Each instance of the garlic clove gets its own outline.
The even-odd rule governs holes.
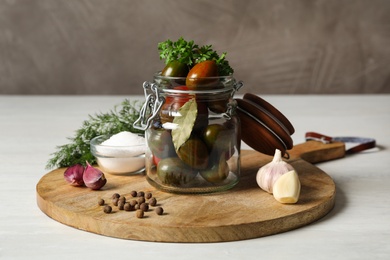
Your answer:
[[[293,204],[297,202],[299,198],[301,186],[298,175],[295,170],[293,170],[284,174],[277,179],[273,187],[273,195],[276,200],[282,203],[287,204]]]
[[[66,181],[70,184],[74,186],[82,186],[84,185],[83,176],[84,170],[84,166],[80,164],[76,164],[67,168],[64,173],[64,177]]]
[[[256,176],[256,180],[260,188],[269,193],[273,193],[273,188],[274,184],[278,178],[287,172],[288,172],[295,169],[292,166],[286,162],[282,160],[281,152],[279,149],[275,149],[275,153],[273,158],[272,161],[265,165],[261,167],[258,171]]]
[[[103,172],[102,173],[99,169],[92,167],[87,161],[87,166],[84,172],[83,179],[86,186],[94,190],[98,190],[102,188],[106,183],[107,181]]]

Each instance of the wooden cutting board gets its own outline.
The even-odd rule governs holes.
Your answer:
[[[84,187],[73,187],[67,184],[63,178],[64,168],[54,170],[43,176],[36,186],[37,202],[40,209],[51,218],[64,224],[78,229],[112,237],[135,240],[169,242],[216,242],[241,240],[260,237],[288,231],[304,226],[317,220],[325,215],[333,208],[335,201],[335,184],[329,175],[311,164],[343,157],[345,153],[344,143],[336,143],[326,144],[316,141],[309,141],[295,146],[289,151],[290,157],[289,162],[298,172],[301,183],[301,194],[297,204],[289,205],[281,204],[275,200],[273,196],[263,191],[258,187],[255,177],[259,167],[269,162],[272,157],[253,151],[242,150],[242,164],[241,179],[238,185],[227,192],[205,195],[181,195],[168,193],[157,190],[148,184],[143,175],[131,176],[122,176],[106,175],[108,181],[101,191],[93,191]],[[105,199],[108,204],[112,205],[110,197],[114,193],[118,193],[129,198],[132,190],[150,192],[157,198],[158,205],[164,208],[164,215],[157,215],[152,209],[145,213],[145,217],[141,219],[137,218],[134,211],[123,211],[114,206],[111,214],[103,213],[102,207],[97,204],[99,198]]]

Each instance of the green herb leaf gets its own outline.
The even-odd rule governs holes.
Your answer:
[[[176,116],[173,121],[174,124],[178,124],[176,128],[172,130],[172,138],[174,146],[177,151],[190,137],[196,120],[198,111],[197,108],[197,104],[195,98],[186,102],[179,110],[180,116]]]
[[[160,58],[161,60],[165,60],[165,64],[167,64],[172,61],[177,60],[189,66],[193,66],[193,53],[198,47],[198,45],[194,45],[194,41],[188,41],[188,42],[181,37],[175,42],[168,40],[164,42],[158,43],[158,49],[160,53]]]

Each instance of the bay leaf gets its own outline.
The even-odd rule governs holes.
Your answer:
[[[173,119],[173,123],[178,126],[172,130],[172,138],[175,149],[177,151],[190,137],[196,120],[198,111],[197,106],[197,101],[193,98],[185,103],[179,110],[179,114]]]

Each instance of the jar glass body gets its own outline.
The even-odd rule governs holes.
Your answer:
[[[160,106],[156,110],[157,102],[152,102],[152,109],[155,113],[145,133],[147,142],[146,159],[146,178],[151,185],[161,190],[177,193],[208,193],[228,190],[238,183],[240,175],[240,152],[241,132],[239,119],[235,112],[237,104],[233,98],[236,88],[236,83],[233,77],[223,77],[215,78],[217,84],[211,85],[205,88],[201,87],[190,91],[185,85],[185,78],[173,78],[156,75],[153,83],[155,100],[160,100]],[[145,95],[151,95],[152,89],[145,89]]]

